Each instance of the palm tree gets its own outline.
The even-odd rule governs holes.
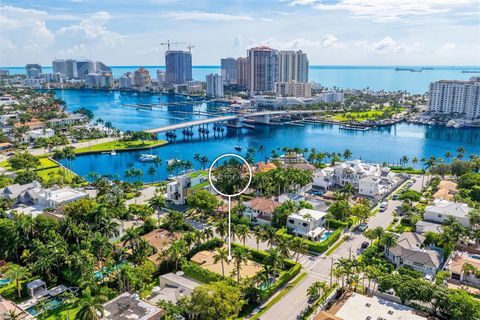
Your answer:
[[[17,291],[18,298],[22,297],[21,296],[21,290],[20,281],[29,277],[30,273],[27,268],[14,264],[9,264],[8,269],[4,274],[5,278],[6,278],[16,282],[15,283]]]
[[[46,319],[46,317],[48,310],[47,300],[45,299],[43,300],[39,300],[35,307],[37,314],[37,319],[41,320]]]
[[[150,166],[147,172],[147,174],[151,177],[151,181],[153,184],[153,177],[156,175],[157,171],[155,168],[156,167]]]
[[[243,245],[247,244],[246,243],[246,239],[250,237],[250,230],[248,226],[243,224],[240,224],[235,226],[234,231],[235,235],[238,239],[242,241]]]
[[[411,161],[414,167],[415,170],[416,166],[416,165],[419,161],[417,157],[415,156],[414,156]]]
[[[460,146],[457,150],[457,158],[459,159],[463,159],[465,152],[465,148],[462,146]]]
[[[341,193],[343,199],[348,199],[350,195],[354,194],[354,188],[352,184],[350,183],[346,183],[342,188],[340,192],[340,195]]]
[[[325,291],[327,290],[328,286],[326,282],[322,281],[316,281],[312,283],[308,289],[307,293],[309,297],[311,300],[315,300],[322,296]]]
[[[62,301],[61,301],[67,312],[67,320],[70,320],[70,310],[67,306],[72,303],[75,299],[75,296],[73,292],[71,291],[64,291],[61,295]]]
[[[240,280],[240,277],[241,265],[244,264],[246,265],[251,254],[244,249],[238,247],[233,250],[233,258],[235,265],[235,272],[237,276],[237,281],[239,284]]]
[[[347,160],[351,158],[352,157],[352,153],[349,149],[345,149],[344,153],[343,154],[344,159]]]
[[[174,260],[175,266],[175,270],[178,270],[178,265],[181,259],[182,259],[186,252],[186,244],[184,240],[178,240],[173,242],[169,248],[164,251],[166,252],[164,252],[170,261]]]
[[[386,233],[382,236],[381,243],[385,248],[386,255],[388,256],[389,252],[389,249],[393,247],[397,244],[397,239],[393,234],[388,232],[389,233]]]
[[[131,246],[135,244],[133,243],[136,243],[140,237],[140,233],[139,229],[138,229],[133,226],[125,230],[125,234],[122,239],[123,239],[123,246]]]
[[[228,221],[225,219],[221,219],[216,222],[215,228],[215,232],[220,235],[221,238],[226,240],[226,238],[228,234]]]
[[[307,214],[304,214],[303,218],[308,222],[308,230],[307,234],[310,234],[311,228],[311,221],[313,220],[313,216],[309,213],[305,213]]]
[[[450,152],[447,151],[444,156],[445,156],[445,158],[447,161],[447,163],[450,157],[451,159],[451,155],[452,156]]]
[[[298,237],[293,237],[289,243],[290,248],[294,253],[295,251],[296,255],[295,262],[298,262],[298,260],[300,256],[300,254],[304,254],[308,253],[308,244],[300,238]]]
[[[280,252],[277,248],[271,248],[267,251],[267,255],[264,260],[264,264],[272,267],[273,273],[277,272],[278,269],[283,268],[284,264],[284,260],[281,253]]]
[[[154,210],[157,212],[157,222],[159,225],[160,221],[160,214],[162,210],[162,208],[166,207],[167,205],[166,199],[164,197],[161,193],[156,193],[154,197],[153,197],[148,201],[148,205]]]
[[[20,320],[22,315],[21,313],[16,313],[16,311],[15,310],[11,310],[4,314],[4,319],[7,320]]]
[[[210,227],[203,229],[201,236],[205,241],[207,241],[212,238],[214,237],[214,232],[212,228]]]
[[[264,145],[260,144],[257,149],[257,152],[261,155],[265,154],[265,149]],[[265,155],[265,157],[265,163],[267,160]]]
[[[200,161],[201,157],[199,153],[195,153],[193,159],[194,161],[200,165]]]
[[[225,276],[224,267],[224,262],[225,262],[229,263],[228,256],[228,250],[225,248],[219,248],[216,250],[216,254],[213,256],[215,265],[216,264],[220,261],[221,262],[222,272],[222,276],[226,277]]]
[[[83,291],[83,296],[80,301],[80,308],[75,316],[75,320],[98,320],[103,318],[104,312],[103,304],[108,300],[105,296],[101,295],[94,297],[92,296],[89,287]]]
[[[373,234],[378,241],[379,243],[381,238],[385,233],[385,231],[383,227],[379,226],[375,228],[374,228],[372,232],[373,232]]]

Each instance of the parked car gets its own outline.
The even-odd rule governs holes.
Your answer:
[[[399,196],[399,194],[394,194],[392,198],[393,200],[397,200]]]
[[[368,224],[367,223],[364,223],[360,224],[357,228],[358,230],[362,232],[366,230],[368,228]]]
[[[368,248],[369,246],[370,245],[368,241],[366,241],[361,244],[361,248],[364,249]]]
[[[380,210],[381,212],[385,211],[388,207],[388,203],[386,200],[384,203],[383,201],[380,205]]]

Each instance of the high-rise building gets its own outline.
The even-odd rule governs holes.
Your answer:
[[[237,66],[236,59],[231,57],[227,57],[229,58],[222,58],[221,61],[221,75],[225,84],[236,84],[237,82]]]
[[[148,70],[144,68],[138,68],[134,73],[134,85],[139,88],[144,89],[145,89],[151,86],[151,77]]]
[[[249,66],[249,83],[248,88],[251,93],[258,93],[273,92],[275,89],[275,84],[277,77],[278,69],[277,71],[278,61],[277,51],[268,47],[262,46],[263,47],[258,47],[248,50]]]
[[[237,70],[236,79],[236,84],[244,86],[248,86],[249,80],[249,59],[247,58],[240,57],[236,59],[236,72]]]
[[[173,84],[181,84],[192,80],[192,57],[190,51],[171,50],[167,50],[165,54],[166,74],[167,82]]]
[[[64,59],[56,59],[52,61],[53,74],[54,73],[59,73],[62,75],[60,76],[66,77],[66,63]]]
[[[119,80],[119,85],[121,89],[129,89],[133,87],[134,85],[134,77],[131,72],[126,72]]]
[[[480,77],[472,77],[469,81],[447,80],[436,81],[430,84],[429,99],[429,111],[436,113],[449,114],[456,114],[464,116],[471,119],[480,118]]]
[[[108,88],[113,86],[113,78],[111,73],[107,72],[102,72],[104,73],[90,73],[86,75],[85,76],[85,82],[88,88]]]
[[[279,95],[285,97],[311,97],[311,83],[303,83],[295,81],[289,81],[287,82],[275,82],[275,92]]]
[[[72,59],[68,59],[66,60],[65,61],[66,73],[66,77],[70,79],[76,79],[78,76],[77,68],[77,64],[76,60]]]
[[[60,73],[42,73],[41,75],[40,73],[40,78],[46,83],[61,83],[62,81],[62,77]]]
[[[222,97],[224,96],[223,87],[223,78],[221,75],[215,74],[210,74],[206,76],[206,90],[207,96],[216,97]]]
[[[161,85],[163,85],[167,83],[167,76],[165,71],[160,69],[156,71],[158,84]]]
[[[301,51],[278,51],[278,75],[277,82],[285,82],[296,81],[302,83],[308,82],[308,72],[309,62],[306,54]]]
[[[26,70],[26,75],[28,79],[35,79],[39,78],[41,73],[42,73],[42,67],[38,64],[27,64],[25,68]]]

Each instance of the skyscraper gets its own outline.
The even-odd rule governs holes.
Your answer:
[[[66,63],[64,59],[56,59],[52,61],[53,74],[54,73],[59,73],[62,75],[60,76],[66,77]]]
[[[165,52],[165,56],[166,72],[167,82],[171,84],[181,84],[192,80],[192,57],[190,51],[170,50]]]
[[[151,86],[151,78],[148,70],[144,68],[138,68],[134,73],[134,85],[139,88],[144,89]]]
[[[26,70],[26,75],[28,79],[34,79],[39,78],[39,77],[42,72],[42,67],[38,64],[27,64],[25,68]]]
[[[221,61],[221,75],[225,84],[236,84],[237,78],[237,64],[235,58],[229,57],[227,58],[222,58]]]
[[[66,73],[66,77],[72,79],[77,78],[78,76],[77,68],[77,64],[76,60],[72,59],[67,59],[66,61],[65,59]]]
[[[278,51],[278,75],[277,82],[285,82],[296,81],[302,83],[308,82],[308,72],[309,62],[306,54],[301,51]]]
[[[236,84],[244,86],[248,86],[249,81],[249,59],[247,58],[239,57],[236,61],[236,72],[237,70],[236,78]]]
[[[465,116],[471,119],[480,118],[480,77],[471,77],[469,81],[445,80],[437,81],[430,84],[429,101],[429,111],[436,113],[451,114],[456,114]]]
[[[216,97],[222,97],[224,96],[223,87],[223,77],[217,74],[210,74],[206,76],[206,86],[207,96]]]
[[[249,66],[249,83],[248,88],[251,93],[256,93],[273,92],[275,89],[275,84],[277,77],[278,70],[277,69],[278,60],[277,51],[268,47],[262,46],[263,47],[258,47],[248,50]]]

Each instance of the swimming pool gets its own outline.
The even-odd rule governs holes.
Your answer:
[[[115,271],[125,264],[125,262],[121,262],[119,263],[114,265],[110,267],[105,267],[100,270],[94,272],[94,275],[95,279],[100,280],[107,276],[111,273]]]
[[[273,284],[274,280],[271,278],[269,279],[265,282],[264,282],[259,285],[259,289],[263,291],[267,289]]]
[[[1,278],[0,281],[0,286],[6,285],[12,282],[12,280],[11,279]]]
[[[49,310],[53,310],[61,306],[62,304],[62,300],[61,298],[57,296],[58,297],[49,298],[46,303],[46,309]],[[26,309],[27,312],[33,316],[35,316],[38,314],[39,310],[37,310],[36,305],[35,305]]]
[[[320,239],[320,241],[324,241],[324,240],[328,239],[333,232],[334,231],[327,231],[323,233]]]

